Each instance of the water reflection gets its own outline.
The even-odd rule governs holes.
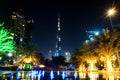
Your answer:
[[[75,80],[78,76],[78,75],[76,71],[75,70],[74,74]]]
[[[60,74],[59,70],[58,72],[57,70],[57,76],[61,75]]]
[[[79,76],[81,79],[85,79],[86,77],[86,73],[82,72],[79,72]]]
[[[89,74],[88,72],[88,75],[90,79],[91,80],[97,80],[99,77],[98,73],[94,73],[90,72]]]
[[[62,74],[62,78],[65,79],[65,71],[63,71]]]
[[[80,72],[74,71],[76,72],[68,71],[56,71],[50,70],[52,71],[22,71],[14,72],[14,74],[10,76],[11,78],[11,80],[23,80],[21,79],[30,80],[120,80],[120,74],[115,74],[117,73],[112,74],[114,73],[109,73],[99,74],[94,72],[90,72],[86,73]],[[4,79],[2,79],[4,78],[0,79],[1,80],[5,80],[5,76]],[[6,80],[8,80],[7,78]]]
[[[114,73],[115,74],[111,73],[107,73],[109,74],[104,74],[103,77],[104,79],[113,80],[120,80],[120,73],[119,75]]]
[[[54,78],[54,74],[52,70],[50,73],[50,76],[51,80]]]

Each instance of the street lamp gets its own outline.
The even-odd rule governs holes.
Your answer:
[[[116,12],[115,8],[112,8],[108,10],[108,16],[114,16]]]
[[[8,57],[12,57],[14,55],[12,53],[8,53]]]
[[[115,8],[111,8],[107,11],[107,15],[110,19],[110,22],[113,30],[113,25],[111,17],[115,15],[116,13],[116,9]]]

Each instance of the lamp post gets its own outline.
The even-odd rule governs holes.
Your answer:
[[[116,14],[116,12],[115,8],[110,8],[107,12],[107,16],[109,17],[112,29],[113,29],[113,27],[112,18],[110,18]]]

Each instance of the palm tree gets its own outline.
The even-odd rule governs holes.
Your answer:
[[[53,55],[52,58],[52,63],[56,69],[58,68],[59,70],[60,66],[66,66],[65,57],[60,55],[55,57]]]
[[[85,62],[83,58],[82,60],[82,55],[83,55],[79,50],[79,48],[75,50],[74,55],[73,53],[70,61],[74,66],[76,70],[77,68],[78,70],[83,71],[83,67],[81,70],[79,68],[81,65],[82,67],[84,66],[84,62]]]
[[[118,32],[115,30],[114,29],[111,33],[108,29],[103,29],[103,33],[98,37],[96,39],[96,43],[97,45],[95,49],[95,52],[99,54],[99,56],[103,56],[105,58],[107,70],[108,72],[113,71],[111,60],[111,58],[114,54],[115,52],[119,50],[120,46],[120,36],[119,32]]]
[[[40,55],[34,47],[34,45],[29,45],[27,46],[26,47],[22,52],[22,56],[20,57],[19,58],[17,62],[18,65],[22,65],[22,66],[26,64],[27,63],[29,63],[33,65],[37,64],[35,65],[40,64],[40,59],[44,56],[41,56],[41,53]]]
[[[80,51],[81,51],[82,54],[83,52],[82,59],[84,59],[84,61],[86,61],[89,65],[89,66],[88,70],[91,71],[95,71],[96,70],[95,63],[97,63],[98,57],[97,53],[94,52],[95,46],[95,45],[94,41],[87,43],[83,43],[83,45]]]
[[[71,60],[72,62],[77,65],[77,68],[79,64],[80,66],[78,67],[83,67],[83,64],[84,66],[86,61],[89,65],[89,70],[92,71],[93,71],[94,65],[97,61],[98,59],[97,55],[94,51],[94,47],[96,47],[92,44],[94,43],[92,42],[88,43],[83,43],[83,44],[78,50],[77,48],[72,59]],[[77,63],[78,64],[76,64],[76,63]],[[82,68],[82,70],[83,70],[83,69]]]
[[[39,63],[39,57],[36,53],[35,51],[30,51],[25,53],[24,53],[21,58],[20,57],[19,63]]]

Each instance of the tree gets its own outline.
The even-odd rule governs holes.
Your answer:
[[[85,57],[85,62],[86,60],[88,64],[89,62],[89,66],[88,70],[91,71],[96,71],[97,69],[95,65],[99,59],[98,55],[95,51],[95,48],[97,44],[96,45],[95,41],[90,41],[92,42],[86,43],[83,45],[82,53],[84,54],[83,57],[84,59]],[[96,37],[95,35],[94,37]]]
[[[73,63],[78,67],[79,67],[80,72],[81,70],[84,71],[85,67],[85,63],[88,63],[89,65],[89,70],[91,71],[95,70],[95,63],[97,62],[98,58],[97,52],[96,54],[94,51],[95,47],[94,44],[96,43],[92,42],[88,42],[90,43],[83,43],[83,44],[80,48],[76,49],[75,54],[74,52],[74,57],[72,58],[72,62],[76,61],[76,63]],[[77,62],[77,66],[76,64]],[[87,66],[86,65],[86,67],[87,67]]]
[[[39,61],[39,57],[35,51],[30,51],[23,53],[22,57],[20,57],[19,61],[17,62],[21,64],[32,63],[39,64],[40,62]]]
[[[11,32],[7,32],[9,31],[3,27],[4,25],[4,23],[1,23],[0,26],[0,53],[14,52],[15,50],[15,42],[14,42],[10,33]]]
[[[109,72],[113,71],[112,64],[111,60],[113,59],[111,57],[116,53],[114,52],[118,52],[120,48],[120,33],[117,31],[115,29],[110,32],[108,29],[103,29],[103,33],[98,37],[96,39],[97,45],[95,51],[97,53],[101,56],[105,58],[107,70]]]
[[[12,52],[10,53],[14,53],[16,48],[15,45],[15,43],[11,34],[8,30],[4,28],[4,22],[2,23],[0,23],[0,55],[1,59],[0,62],[2,65],[7,64],[5,63],[9,61],[8,55],[5,54]],[[12,62],[13,64],[13,60],[11,60]],[[13,59],[13,56],[12,57]]]
[[[25,63],[30,63],[32,65],[36,64],[37,65],[41,64],[43,61],[43,55],[42,54],[37,52],[37,50],[36,50],[34,45],[30,43],[28,44],[27,44],[21,53],[22,53],[21,56],[22,57],[19,57],[17,61],[17,65],[21,65],[23,68],[23,65],[27,64]]]
[[[79,65],[83,63],[82,57],[80,56],[84,55],[78,50],[81,48],[76,48],[78,49],[75,49],[74,53],[73,53],[70,61],[74,66],[75,68],[79,68]]]
[[[100,61],[103,57],[106,64],[107,71],[109,72],[113,71],[112,64],[112,56],[115,55],[116,51],[117,53],[120,52],[120,32],[119,32],[114,29],[111,31],[110,31],[106,28],[105,30],[104,28],[102,34],[101,34],[98,36],[93,37],[95,38],[95,40],[86,44],[85,42],[77,51],[78,52],[74,54],[72,61],[80,64],[86,61],[92,66],[91,62],[92,64],[93,62],[91,61],[95,60],[98,60],[100,57]],[[80,63],[78,62],[81,61]]]
[[[52,56],[52,64],[57,68],[59,68],[59,66],[65,66],[66,65],[65,61],[65,57],[60,55],[58,56]]]

